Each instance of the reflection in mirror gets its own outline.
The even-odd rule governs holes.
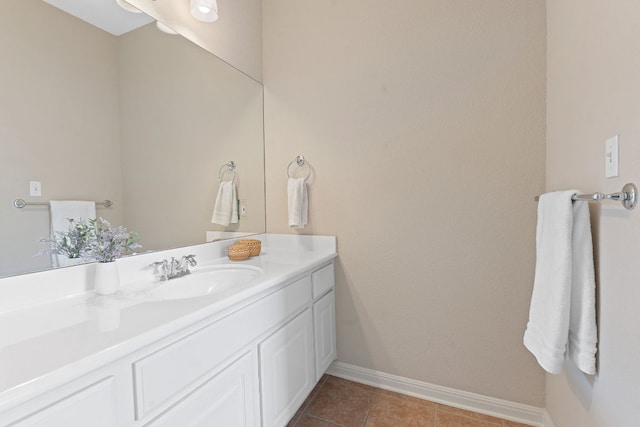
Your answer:
[[[49,236],[49,209],[45,206],[13,207],[13,200],[20,197],[28,202],[45,202],[49,200],[111,200],[115,204],[110,208],[97,207],[97,215],[139,233],[143,252],[205,242],[207,231],[264,232],[264,177],[262,85],[183,38],[159,32],[154,22],[116,37],[39,0],[3,0],[0,22],[0,53],[6,66],[0,67],[0,82],[3,98],[0,108],[0,140],[3,148],[0,165],[4,173],[0,185],[0,271],[3,276],[51,268],[50,256],[34,256],[41,248],[39,238]],[[238,198],[246,201],[247,213],[238,223],[225,228],[211,223],[211,215],[219,184],[218,170],[232,159],[236,165]],[[41,181],[42,197],[29,196],[29,181]]]

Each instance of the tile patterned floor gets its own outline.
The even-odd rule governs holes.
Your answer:
[[[530,427],[526,425],[458,409],[416,398],[325,375],[290,422],[287,427]]]

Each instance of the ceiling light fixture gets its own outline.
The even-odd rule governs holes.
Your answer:
[[[218,9],[216,0],[191,0],[191,8],[190,6],[191,15],[196,19],[203,22],[215,22],[218,18]]]
[[[120,7],[129,12],[134,13],[143,13],[139,9],[130,4],[124,0],[116,0],[116,2]]]
[[[156,25],[157,29],[167,34],[174,35],[178,34],[177,33],[177,32],[165,24],[159,21],[156,21]]]

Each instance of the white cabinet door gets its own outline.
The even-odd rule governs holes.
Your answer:
[[[335,298],[335,291],[332,291],[313,304],[314,327],[315,349],[316,377],[316,382],[325,373],[329,366],[337,357],[336,344]]]
[[[309,308],[295,318],[260,344],[261,399],[262,405],[263,427],[283,427],[295,413],[315,385],[313,343],[313,322],[311,309]]]
[[[133,364],[135,382],[137,419],[143,421],[156,415],[178,400],[191,389],[214,371],[223,362],[272,328],[283,322],[286,318],[308,305],[311,299],[311,279],[306,276],[244,308],[177,341],[157,351],[147,355]]]
[[[115,398],[114,377],[108,377],[98,382],[76,391],[66,396],[47,407],[32,414],[12,425],[18,427],[118,427],[116,415],[118,410]]]
[[[246,354],[216,375],[150,424],[151,427],[210,427],[214,426],[227,427],[253,427],[258,425],[257,406],[257,391],[254,350]]]

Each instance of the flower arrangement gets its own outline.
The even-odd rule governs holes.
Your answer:
[[[41,238],[40,242],[46,244],[47,248],[41,250],[37,255],[52,254],[64,255],[69,258],[79,258],[83,257],[83,252],[93,232],[92,227],[82,220],[78,221],[68,218],[69,226],[67,231],[57,231],[52,238]]]
[[[136,232],[129,232],[122,226],[114,227],[106,219],[101,218],[97,219],[90,219],[86,222],[82,220],[76,221],[69,219],[69,229],[64,232],[56,232],[53,238],[42,238],[41,242],[47,244],[47,248],[42,250],[39,254],[51,253],[64,255],[70,258],[78,258],[93,259],[102,263],[111,262],[125,254],[141,247]]]
[[[103,263],[115,261],[116,258],[120,258],[125,253],[141,247],[138,241],[137,233],[133,232],[128,232],[124,226],[113,227],[106,219],[101,218],[97,219],[89,219],[89,225],[94,230],[90,238],[82,251],[84,257],[93,257],[97,261]]]

